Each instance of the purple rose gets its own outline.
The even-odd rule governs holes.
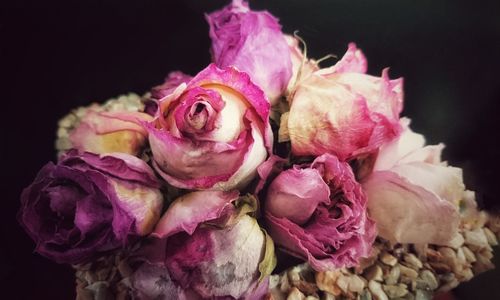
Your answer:
[[[142,250],[145,255],[146,262],[139,267],[132,278],[133,286],[140,298],[155,299],[217,299],[225,297],[232,299],[260,299],[267,291],[267,277],[275,267],[274,244],[251,215],[256,208],[256,199],[250,196],[238,197],[238,192],[198,191],[186,195],[176,200],[162,217],[152,235],[156,238],[153,243]],[[155,284],[160,280],[162,284]]]
[[[231,4],[220,10],[207,15],[207,20],[210,26],[210,37],[212,41],[211,49],[213,60],[220,67],[234,66],[240,70],[248,73],[253,81],[263,89],[271,104],[275,104],[285,90],[292,75],[292,61],[289,47],[277,19],[266,11],[256,12],[249,9],[247,1],[234,0]]]
[[[82,154],[72,149],[61,158],[57,165],[51,162],[44,166],[32,184],[24,190],[21,196],[21,206],[18,217],[21,224],[36,243],[36,251],[45,256],[59,263],[68,263],[73,264],[86,262],[94,258],[99,253],[125,246],[129,240],[135,236],[146,235],[154,228],[162,206],[162,195],[158,189],[159,185],[152,170],[141,160],[131,155],[121,154],[98,155],[86,152]]]
[[[180,84],[177,88],[170,88],[166,96],[159,100],[159,106],[155,119],[147,125],[153,158],[153,165],[160,175],[173,186],[190,189],[209,189],[230,190],[236,187],[242,188],[255,177],[257,167],[263,162],[272,150],[272,132],[268,121],[270,107],[261,89],[251,82],[247,74],[240,72],[233,68],[220,69],[212,64],[187,83]]]
[[[368,255],[376,235],[374,223],[367,216],[367,201],[360,184],[356,181],[353,173],[348,163],[340,162],[334,155],[325,154],[316,158],[311,164],[298,166],[298,165],[279,174],[270,184],[265,205],[265,216],[270,234],[277,245],[281,246],[283,250],[294,256],[304,259],[316,270],[321,271],[328,269],[344,267],[351,267],[357,264],[359,258]]]

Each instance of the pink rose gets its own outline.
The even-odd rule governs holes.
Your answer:
[[[257,167],[265,160],[272,147],[272,134],[268,120],[270,107],[262,91],[250,79],[247,74],[238,71],[234,68],[220,69],[212,64],[202,71],[186,84],[181,84],[160,100],[155,120],[147,125],[154,167],[167,182],[176,187],[192,189],[212,189],[229,190],[236,187],[243,187],[255,176]]]
[[[212,53],[213,61],[220,67],[233,66],[244,72],[248,73],[253,81],[262,88],[273,106],[285,90],[292,75],[292,67],[289,48],[276,18],[266,11],[258,12],[250,10],[246,1],[234,0],[231,4],[220,10],[207,15],[207,20],[210,26],[210,37],[212,41]]]
[[[365,74],[366,70],[366,59],[352,42],[347,52],[337,64],[329,68],[318,70],[299,82],[292,98],[287,124],[293,155],[320,155],[324,153],[334,154],[342,160],[347,160],[362,154],[373,152],[385,142],[389,141],[398,136],[400,132],[399,115],[402,109],[403,94],[402,89],[402,79],[394,80],[389,80],[387,68],[382,73],[382,77],[376,77]]]
[[[142,112],[114,111],[110,112],[99,110],[94,107],[90,107],[85,114],[76,128],[70,133],[69,137],[72,147],[82,151],[87,151],[100,154],[106,153],[119,152],[134,155],[138,155],[145,143],[147,138],[147,132],[140,123],[153,120],[150,116]]]
[[[238,197],[238,191],[227,192],[215,191],[198,191],[186,195],[174,201],[161,219],[152,235],[156,237],[150,245],[141,250],[146,261],[136,272],[132,278],[133,286],[140,298],[157,299],[192,299],[227,299],[260,299],[267,293],[267,277],[275,267],[274,244],[260,227],[255,218],[251,216],[256,208],[256,199],[252,197]],[[160,285],[154,284],[159,280],[164,282]]]
[[[425,146],[425,137],[410,130],[408,119],[402,119],[403,132],[399,138],[383,145],[380,149],[373,169],[373,173],[363,180],[362,185],[368,196],[368,206],[370,215],[376,222],[380,236],[393,242],[422,244],[426,243],[439,244],[446,244],[457,233],[459,221],[458,202],[463,197],[464,189],[461,169],[448,166],[440,158],[443,145]]]
[[[366,197],[363,192],[360,184],[356,182],[353,172],[347,163],[341,162],[334,156],[329,154],[325,154],[315,159],[310,165],[295,166],[279,174],[271,183],[268,190],[267,198],[264,204],[265,214],[269,232],[276,244],[292,255],[306,260],[314,269],[319,271],[328,269],[353,266],[357,264],[359,258],[368,255],[376,235],[374,223],[367,217],[366,208]]]

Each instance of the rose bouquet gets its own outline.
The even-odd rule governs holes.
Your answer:
[[[410,130],[410,119],[401,116],[403,104],[403,79],[390,79],[388,68],[378,76],[367,74],[367,59],[354,43],[350,43],[345,54],[331,66],[319,66],[322,60],[308,59],[303,40],[297,35],[284,34],[277,19],[268,12],[251,10],[246,2],[236,0],[220,10],[206,15],[210,30],[212,63],[193,77],[176,70],[142,97],[132,94],[74,110],[60,121],[57,140],[58,160],[43,167],[33,182],[21,195],[20,223],[36,243],[36,252],[59,263],[72,264],[76,270],[77,299],[331,299],[340,298],[385,299],[390,298],[425,299],[440,291],[446,291],[492,267],[492,246],[496,246],[500,228],[500,218],[478,210],[473,193],[465,188],[460,170],[441,160],[442,145],[426,145],[424,136]]]

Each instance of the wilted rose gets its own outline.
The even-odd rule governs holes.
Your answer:
[[[21,224],[36,243],[36,251],[45,256],[60,263],[80,263],[89,261],[104,252],[125,246],[133,236],[141,236],[150,233],[158,220],[162,204],[162,195],[158,189],[159,185],[152,170],[141,160],[131,155],[123,154],[98,155],[90,153],[82,153],[72,150],[62,157],[56,166],[52,162],[44,166],[32,184],[23,191],[21,198],[21,206],[18,217]]]
[[[334,156],[329,154],[325,154],[316,158],[311,164],[303,165],[296,165],[278,175],[269,186],[265,205],[265,216],[270,234],[275,242],[285,251],[292,255],[306,260],[317,271],[328,269],[353,266],[357,264],[359,258],[368,255],[376,234],[374,223],[367,217],[366,204],[366,197],[348,164],[340,161]]]
[[[448,166],[441,161],[442,144],[433,146],[425,146],[425,137],[410,130],[408,119],[402,119],[403,132],[399,138],[383,145],[380,149],[374,165],[373,172],[361,182],[369,200],[368,204],[370,216],[376,221],[380,236],[394,242],[423,244],[427,243],[438,244],[445,244],[451,240],[457,232],[459,221],[458,203],[462,198],[465,188],[463,182],[461,169]]]
[[[381,77],[376,77],[365,74],[366,70],[366,60],[362,53],[351,43],[347,52],[337,64],[329,68],[319,70],[297,83],[295,92],[291,100],[291,105],[286,125],[291,142],[292,152],[296,155],[320,155],[324,153],[334,154],[342,160],[347,160],[360,155],[373,152],[385,142],[390,141],[400,134],[399,115],[402,109],[403,96],[402,87],[402,79],[394,80],[389,80],[387,69],[383,71]]]
[[[134,155],[139,154],[147,139],[147,132],[140,122],[151,121],[152,117],[143,112],[116,111],[108,112],[89,107],[77,127],[70,133],[69,138],[71,142],[71,146],[76,149],[101,154],[106,153],[119,152]]]
[[[233,68],[220,69],[212,64],[202,71],[187,84],[181,84],[171,93],[159,100],[159,107],[155,120],[147,126],[152,153],[154,166],[161,176],[173,186],[192,189],[213,189],[228,190],[246,185],[256,174],[256,169],[266,158],[272,147],[272,134],[268,119],[270,106],[261,90],[251,82],[247,74],[240,72]]]
[[[286,89],[292,74],[292,66],[289,48],[277,19],[266,11],[254,11],[250,10],[246,1],[238,0],[233,0],[233,2],[221,10],[208,14],[206,18],[210,26],[210,35],[212,42],[211,50],[214,62],[220,67],[233,66],[249,74],[252,80],[263,89],[273,106]]]
[[[260,299],[267,291],[267,277],[275,267],[274,245],[272,241],[259,226],[256,219],[251,215],[256,208],[256,200],[250,196],[238,197],[238,192],[198,191],[183,196],[174,201],[161,219],[152,235],[154,242],[142,250],[146,261],[133,275],[132,282],[137,294],[141,297],[151,299],[219,299],[225,297],[232,299]],[[159,280],[164,282],[160,285],[154,285]]]

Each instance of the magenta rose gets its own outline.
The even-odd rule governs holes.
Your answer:
[[[21,196],[21,206],[18,216],[20,223],[35,242],[37,252],[59,263],[68,263],[73,264],[87,262],[104,252],[125,246],[133,237],[145,235],[151,232],[158,219],[162,204],[162,195],[158,189],[159,185],[151,169],[142,160],[127,154],[99,155],[88,153],[79,153],[74,149],[61,157],[58,164],[49,163],[43,167],[32,184],[24,190]]]
[[[285,90],[292,75],[292,62],[289,48],[277,19],[266,11],[250,11],[247,1],[235,0],[230,4],[221,10],[206,15],[207,20],[210,26],[210,37],[212,41],[211,49],[214,62],[221,67],[233,66],[249,74],[252,80],[263,89],[271,104],[275,104]]]
[[[384,143],[396,138],[400,134],[399,115],[402,109],[403,96],[402,85],[402,79],[390,80],[388,76],[388,69],[383,70],[381,77],[366,75],[367,61],[362,53],[352,42],[347,52],[337,64],[329,68],[318,70],[297,82],[291,101],[289,114],[285,118],[293,154],[298,155],[320,155],[324,153],[334,154],[342,160],[348,160],[364,154],[373,152]]]
[[[267,277],[272,271],[276,263],[273,242],[260,227],[253,215],[256,208],[256,199],[252,197],[238,197],[238,191],[227,192],[215,191],[198,191],[186,195],[174,201],[161,219],[152,235],[154,236],[153,243],[142,249],[143,257],[146,261],[135,273],[132,278],[133,287],[140,299],[260,299],[267,291]],[[160,280],[162,284],[156,284]]]
[[[190,189],[214,189],[227,190],[244,187],[256,175],[256,169],[266,158],[272,147],[272,134],[268,120],[270,107],[261,89],[252,83],[248,75],[233,68],[220,69],[212,64],[187,83],[183,83],[173,90],[169,87],[170,93],[159,100],[159,106],[155,119],[147,125],[154,167],[163,178],[173,186]]]
[[[301,165],[295,165],[291,168],[280,173],[270,184],[265,202],[265,216],[270,234],[275,242],[287,253],[305,260],[317,271],[336,268],[356,266],[359,258],[368,255],[376,235],[374,222],[367,217],[367,200],[348,163],[340,162],[334,155],[325,154],[316,158],[311,164]]]

